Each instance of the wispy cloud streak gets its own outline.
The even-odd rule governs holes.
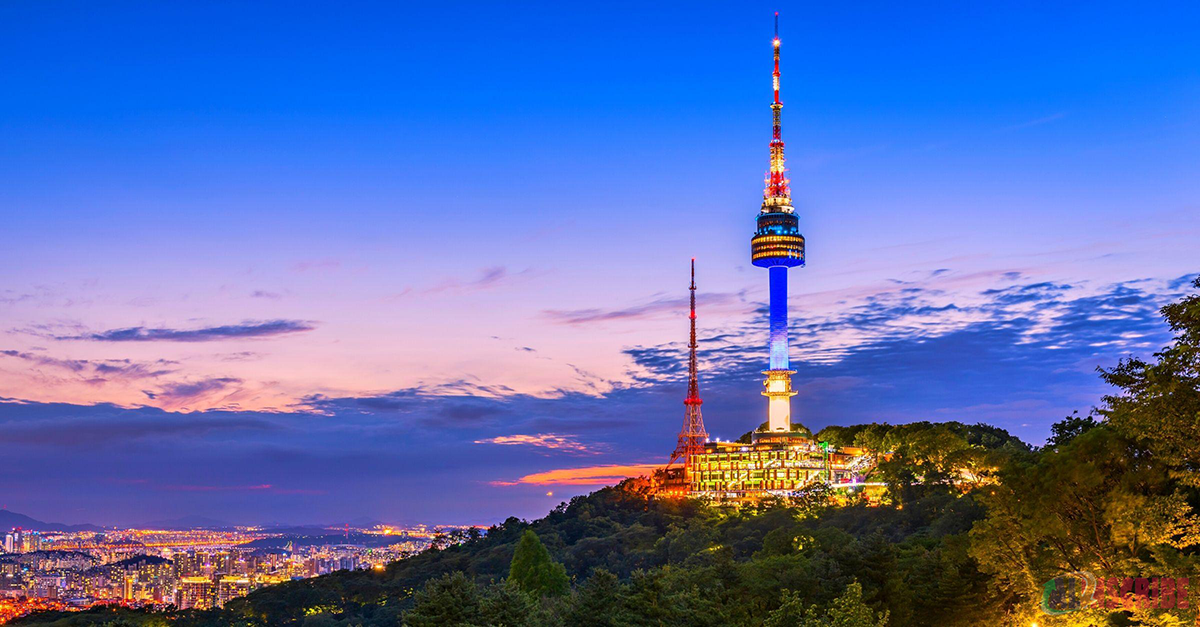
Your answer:
[[[572,325],[577,325],[612,321],[645,319],[672,313],[687,312],[689,305],[689,297],[674,297],[657,299],[647,303],[623,308],[611,309],[590,308],[570,310],[544,310],[543,315],[554,322]],[[698,296],[698,306],[720,306],[744,302],[744,293],[706,293]]]
[[[204,327],[193,329],[153,328],[140,326],[115,329],[78,335],[56,336],[55,339],[66,340],[88,340],[104,342],[206,342],[239,339],[271,337],[310,331],[316,328],[312,323],[305,321],[280,319],[260,322],[250,321],[237,324]]]
[[[525,435],[520,434],[495,437],[475,440],[474,444],[486,444],[514,446],[526,446],[547,449],[554,451],[580,455],[592,455],[597,454],[601,451],[581,443],[573,436],[548,433],[547,434]]]

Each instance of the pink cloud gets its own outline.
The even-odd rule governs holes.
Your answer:
[[[552,485],[595,486],[615,484],[627,478],[646,475],[663,466],[660,464],[633,464],[631,465],[603,465],[577,468],[559,469],[530,474],[511,481],[492,481],[492,485],[503,486],[526,485],[537,485],[541,486]]]

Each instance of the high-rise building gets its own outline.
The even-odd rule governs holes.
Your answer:
[[[236,558],[236,554],[232,551],[219,551],[211,554],[210,559],[213,575],[218,576],[229,575],[234,574],[234,565]]]
[[[135,574],[127,574],[123,576],[122,584],[122,599],[126,601],[131,601],[135,599],[134,594],[135,588],[138,582]]]
[[[203,552],[188,551],[179,553],[174,556],[175,573],[177,577],[186,577],[203,575],[207,561],[208,554]]]
[[[222,607],[231,599],[247,595],[251,590],[251,582],[249,578],[228,576],[221,578],[217,585],[217,603],[219,607]]]
[[[177,606],[181,609],[212,609],[216,600],[216,588],[211,578],[196,576],[194,577],[184,577],[179,580],[177,595]]]
[[[41,551],[43,540],[41,532],[29,532],[21,534],[20,541],[20,547],[19,551],[24,553]]]
[[[805,240],[800,233],[786,174],[781,116],[783,104],[780,98],[780,56],[781,42],[778,32],[778,16],[776,12],[773,45],[774,69],[772,74],[773,100],[771,105],[773,121],[769,166],[763,200],[757,220],[757,228],[751,242],[752,265],[767,268],[769,273],[769,365],[765,375],[763,395],[768,397],[768,432],[786,433],[791,431],[791,399],[796,393],[792,390],[788,348],[787,272],[790,267],[804,266],[805,260]]]

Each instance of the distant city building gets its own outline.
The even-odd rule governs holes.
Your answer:
[[[20,552],[34,552],[42,550],[43,538],[41,534],[37,532],[30,532],[22,536],[21,541],[22,548]]]
[[[252,589],[251,581],[247,578],[241,577],[224,577],[219,580],[217,587],[217,605],[222,608],[229,600],[249,594]]]
[[[228,551],[215,552],[210,555],[211,573],[214,576],[229,575],[234,574],[234,565],[236,557],[232,552]]]
[[[205,577],[185,577],[180,579],[177,594],[177,606],[181,609],[212,609],[216,601],[216,587],[212,579]]]

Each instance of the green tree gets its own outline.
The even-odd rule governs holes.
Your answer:
[[[494,627],[508,627],[528,625],[536,607],[535,601],[512,582],[505,581],[493,584],[487,588],[481,603],[481,610],[485,624]]]
[[[599,567],[573,594],[565,613],[566,624],[581,627],[606,627],[617,624],[618,609],[622,604],[622,588],[617,576]]]
[[[802,624],[805,618],[805,606],[799,593],[785,589],[782,593],[782,602],[780,606],[769,614],[763,623],[763,627],[794,627]]]
[[[481,625],[484,617],[481,606],[481,598],[476,584],[460,571],[444,575],[429,581],[414,595],[415,604],[413,608],[404,614],[404,624],[413,627],[431,627]]]
[[[1155,353],[1156,361],[1151,363],[1135,358],[1123,359],[1116,368],[1102,372],[1102,379],[1120,389],[1121,393],[1104,397],[1105,405],[1100,411],[1119,432],[1142,443],[1161,461],[1169,466],[1176,477],[1187,486],[1200,487],[1200,295],[1194,294],[1162,308],[1161,312],[1175,335],[1173,344]],[[1192,284],[1200,289],[1200,277]]]
[[[997,589],[1010,597],[1018,614],[1034,615],[1043,583],[1067,572],[1086,570],[1107,577],[1143,576],[1149,572],[1195,572],[1200,566],[1200,513],[1196,508],[1200,463],[1200,297],[1191,296],[1161,310],[1176,335],[1176,343],[1156,353],[1155,363],[1130,358],[1101,376],[1122,391],[1104,398],[1104,423],[1075,418],[1056,425],[1054,443],[1032,460],[1012,458],[999,475],[999,483],[989,487],[978,496],[988,507],[988,515],[971,530],[971,553],[984,571],[992,574]],[[1159,611],[1127,605],[1122,611],[1146,624],[1157,624]],[[1097,611],[1083,619],[1104,620],[1104,611]]]
[[[1078,412],[1074,412],[1071,416],[1067,417],[1051,426],[1051,436],[1047,441],[1047,445],[1051,447],[1057,447],[1065,445],[1075,438],[1089,430],[1101,424],[1091,416],[1079,416]]]
[[[761,551],[755,554],[756,557],[763,556],[769,556],[788,555],[796,552],[800,530],[793,526],[782,526],[769,531],[763,538]]]
[[[863,594],[861,585],[857,582],[853,582],[847,588],[843,595],[834,601],[821,618],[811,607],[803,627],[885,627],[888,623],[888,612],[877,613],[868,605],[863,602]]]
[[[553,560],[548,551],[534,531],[527,528],[519,540],[510,565],[508,580],[518,586],[522,591],[535,596],[560,596],[569,592],[570,582],[563,565]]]
[[[857,582],[852,582],[847,587],[844,593],[822,611],[813,605],[801,612],[802,602],[799,594],[795,592],[785,591],[783,595],[783,603],[767,617],[763,624],[766,627],[887,627],[889,612],[877,613],[863,601],[862,586]]]

